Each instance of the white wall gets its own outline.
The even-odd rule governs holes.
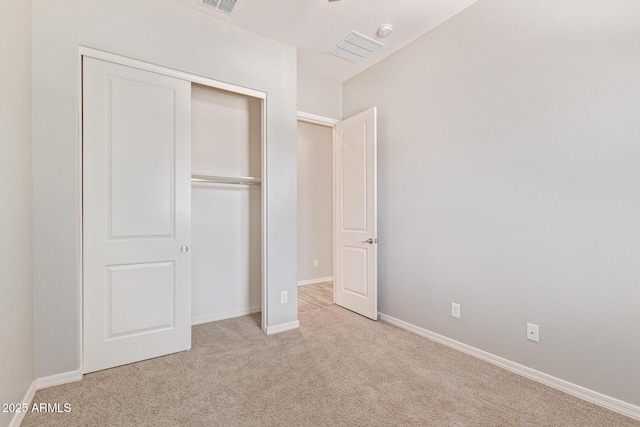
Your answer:
[[[298,174],[298,281],[310,280],[329,277],[333,276],[333,128],[301,122],[298,122],[297,142]],[[314,262],[317,258],[319,267],[314,267]]]
[[[376,104],[379,114],[379,311],[418,326],[538,370],[635,405],[640,405],[640,187],[640,119],[640,3],[632,1],[607,2],[594,0],[574,2],[507,0],[482,0],[381,63],[344,84],[344,112],[347,117]],[[525,322],[540,324],[540,343],[525,340]],[[462,317],[459,321],[449,316],[451,302],[461,303]]]
[[[36,376],[41,377],[79,369],[80,300],[79,257],[80,139],[78,135],[80,76],[78,62],[78,46],[83,45],[266,92],[267,99],[268,217],[268,314],[267,325],[272,326],[297,320],[296,287],[296,52],[294,48],[280,44],[167,0],[89,2],[81,0],[33,0],[33,115],[35,314]],[[289,291],[289,304],[280,304],[280,291]]]
[[[298,111],[314,114],[335,119],[342,119],[342,83],[318,74],[298,68],[297,73],[297,99]]]
[[[0,9],[0,56],[2,63],[0,70],[0,191],[2,195],[0,203],[0,283],[0,403],[20,403],[34,380],[33,345],[32,233],[31,124],[31,2],[20,0],[4,1]],[[8,426],[14,414],[0,412],[0,426]]]

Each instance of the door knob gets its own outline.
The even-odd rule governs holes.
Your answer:
[[[374,243],[377,243],[378,241],[378,239],[376,239],[370,238],[368,239],[364,241],[361,242],[365,243],[372,244]]]
[[[188,246],[182,246],[181,245],[180,250],[182,253],[187,253],[189,250]]]

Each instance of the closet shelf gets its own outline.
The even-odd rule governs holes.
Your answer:
[[[262,180],[260,178],[252,177],[241,177],[223,176],[201,175],[191,175],[191,183],[212,183],[227,184],[250,185],[261,185]]]

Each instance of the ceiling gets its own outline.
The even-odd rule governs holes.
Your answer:
[[[233,15],[228,15],[198,4],[198,0],[173,0],[177,3],[289,45],[298,48],[298,66],[300,70],[319,74],[342,82],[352,77],[400,49],[471,5],[478,0],[345,0],[329,2],[325,0],[238,0]],[[356,31],[385,45],[356,65],[326,52],[352,31]],[[394,26],[393,34],[386,38],[379,38],[376,33],[379,26],[388,22]]]

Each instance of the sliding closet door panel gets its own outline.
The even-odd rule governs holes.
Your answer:
[[[188,249],[191,244],[190,125],[190,82],[90,58],[83,59],[83,264],[84,372],[90,372],[189,349],[191,345],[191,255]]]
[[[193,293],[192,310],[194,323],[201,323],[239,316],[260,311],[262,299],[261,226],[261,189],[260,185],[214,184],[193,183],[192,192],[193,262]],[[261,177],[261,106],[259,100],[242,95],[194,84],[192,88],[192,162],[193,174],[234,177]]]

